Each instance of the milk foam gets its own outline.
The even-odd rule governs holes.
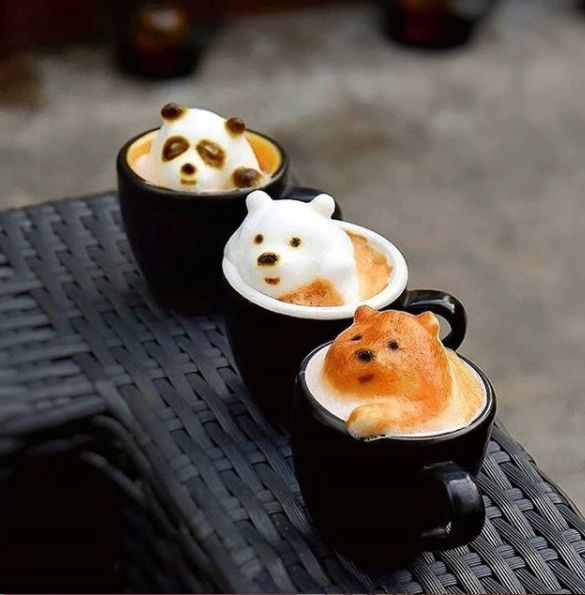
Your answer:
[[[211,111],[193,108],[189,109],[176,106],[177,111],[172,118],[165,118],[165,108],[163,108],[163,123],[154,136],[150,152],[139,157],[134,164],[134,169],[141,177],[154,184],[177,190],[198,193],[229,191],[237,188],[261,186],[265,181],[258,160],[250,143],[246,137],[244,124],[239,119],[236,133],[230,131],[228,123],[236,119],[228,120]]]
[[[317,402],[333,415],[345,422],[349,417],[354,409],[365,404],[363,399],[348,399],[346,394],[343,399],[329,385],[323,373],[325,359],[329,345],[316,352],[307,364],[305,371],[305,379],[308,389]],[[450,406],[446,409],[433,427],[424,431],[410,432],[402,436],[420,437],[431,436],[451,432],[463,428],[476,419],[485,408],[487,401],[487,393],[482,380],[475,370],[450,350],[446,350],[450,359],[457,358],[471,374],[481,388],[483,399],[473,419],[466,424],[458,422],[453,423],[450,418],[458,418],[457,411]],[[461,391],[463,387],[456,387],[455,390]],[[377,397],[371,397],[368,402],[373,401]]]

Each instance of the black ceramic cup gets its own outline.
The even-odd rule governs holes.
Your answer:
[[[204,313],[219,310],[221,301],[221,264],[224,245],[246,216],[245,198],[252,189],[245,189],[213,193],[195,193],[179,191],[154,185],[138,175],[132,166],[139,157],[149,151],[156,131],[151,130],[132,139],[122,147],[117,158],[118,191],[123,221],[132,250],[149,287],[157,300],[166,306],[192,313]],[[315,190],[296,186],[289,177],[289,159],[283,148],[273,139],[252,131],[245,132],[269,181],[261,188],[274,198],[291,198],[308,201],[321,192]]]
[[[332,414],[318,402],[308,386],[306,370],[311,359],[329,344],[316,349],[304,359],[296,381],[291,430],[295,470],[307,508],[322,536],[339,551],[363,563],[377,566],[408,558],[421,550],[440,550],[456,547],[470,542],[481,532],[485,517],[484,505],[475,478],[480,469],[489,440],[496,410],[495,394],[489,379],[475,364],[463,358],[480,379],[485,390],[485,405],[475,420],[462,429],[437,435],[389,437],[368,441],[357,440],[348,433],[344,421]]]
[[[223,261],[224,285],[224,311],[228,336],[239,370],[252,396],[268,418],[275,423],[288,426],[290,419],[291,403],[295,377],[302,359],[315,347],[332,339],[352,324],[356,305],[327,307],[305,306],[287,303],[260,293],[245,283],[232,263],[225,256]],[[366,237],[376,249],[385,254],[392,265],[392,271],[389,283],[380,293],[362,303],[378,309],[394,309],[417,313],[429,310],[442,317],[450,324],[450,333],[443,341],[448,348],[457,349],[464,339],[466,328],[466,313],[460,301],[446,292],[435,290],[407,290],[408,271],[405,259],[393,244],[375,232],[351,223],[339,221],[339,225],[347,231]]]

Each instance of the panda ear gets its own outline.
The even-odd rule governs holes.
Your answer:
[[[269,195],[265,192],[260,190],[256,190],[248,195],[246,199],[246,203],[247,209],[249,214],[255,213],[268,207],[273,201]]]
[[[161,110],[161,115],[164,120],[169,122],[180,118],[188,111],[186,107],[180,104],[171,102],[165,105]]]
[[[440,323],[435,314],[429,311],[426,311],[416,316],[417,320],[434,336],[438,336],[440,331]]]
[[[368,320],[378,316],[379,312],[373,308],[366,305],[364,305],[357,308],[354,315],[354,322],[359,323],[364,322]]]
[[[335,202],[332,196],[325,194],[320,194],[313,199],[309,204],[308,202],[310,208],[317,213],[327,218],[331,218],[332,215],[335,209]]]

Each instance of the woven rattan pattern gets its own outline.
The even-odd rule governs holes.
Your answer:
[[[4,460],[18,452],[55,442],[61,448],[83,448],[87,458],[103,468],[162,531],[158,553],[150,558],[173,572],[173,580],[158,579],[159,589],[237,592],[346,592],[585,593],[585,521],[552,482],[544,478],[528,454],[500,428],[496,429],[479,482],[485,495],[487,521],[483,533],[471,546],[437,554],[425,553],[406,567],[380,575],[369,575],[324,547],[308,521],[293,473],[287,437],[265,421],[248,397],[234,366],[220,317],[185,318],[162,311],[149,297],[122,230],[116,196],[106,195],[83,199],[0,213],[0,457]],[[103,449],[82,446],[86,437]]]

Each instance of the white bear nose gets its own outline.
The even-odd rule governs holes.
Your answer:
[[[272,252],[265,252],[257,257],[257,262],[259,266],[273,266],[279,261],[279,257],[276,253]]]

